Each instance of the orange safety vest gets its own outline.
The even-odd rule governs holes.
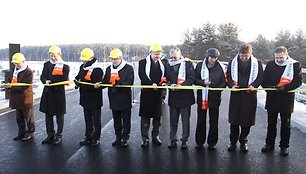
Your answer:
[[[115,85],[116,81],[120,80],[120,77],[118,72],[116,73],[111,73],[110,79],[109,82],[113,85]]]
[[[91,79],[91,75],[93,70],[88,70],[88,71],[85,77],[83,78],[86,80],[90,81]]]
[[[59,67],[55,65],[52,72],[52,75],[56,75],[54,76],[59,75],[63,75],[63,66],[61,66]]]
[[[17,76],[14,75],[11,81],[11,83],[17,83]]]

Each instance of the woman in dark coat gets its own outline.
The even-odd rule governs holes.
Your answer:
[[[257,93],[255,90],[251,90],[252,88],[256,88],[260,86],[263,78],[263,71],[261,62],[252,56],[252,49],[251,45],[247,44],[242,44],[239,49],[239,54],[229,62],[227,71],[228,87],[233,88],[250,88],[250,90],[242,91],[232,91],[230,96],[229,111],[230,135],[231,146],[227,150],[232,151],[236,149],[236,144],[239,138],[240,145],[240,149],[243,153],[248,151],[247,142],[247,137],[250,131],[250,127],[255,124],[255,120],[257,104]],[[239,135],[239,126],[241,128],[241,132]]]
[[[33,90],[32,86],[7,86],[10,90],[10,98],[9,105],[12,109],[16,109],[16,119],[19,131],[18,132],[18,136],[13,139],[15,140],[21,140],[26,141],[32,139],[34,136],[35,126],[34,122],[33,103]],[[33,73],[31,69],[24,63],[25,59],[22,53],[17,53],[12,56],[12,61],[15,65],[15,67],[12,71],[12,78],[10,79],[11,83],[21,83],[32,84],[33,78]]]
[[[96,146],[100,144],[101,128],[101,108],[103,104],[102,94],[102,87],[99,86],[102,80],[103,76],[103,70],[99,67],[98,62],[96,58],[94,58],[94,52],[90,48],[86,48],[82,50],[80,59],[84,62],[80,67],[78,74],[75,78],[76,87],[79,87],[80,95],[80,104],[83,108],[86,127],[85,138],[81,142],[80,140],[80,145],[87,145]],[[78,82],[83,82],[94,83],[94,86],[91,85],[81,84]]]
[[[150,118],[153,118],[152,143],[157,145],[161,145],[161,142],[159,138],[159,131],[161,123],[161,119],[162,95],[162,89],[143,88],[141,91],[140,100],[140,106],[139,115],[141,118],[141,132],[143,141],[141,147],[147,147],[149,142],[149,138],[148,133],[150,126]],[[167,78],[168,78],[169,66],[168,64],[164,64],[160,59],[163,51],[160,45],[156,44],[152,44],[150,48],[150,55],[144,59],[139,61],[138,74],[142,85],[148,85],[159,86],[166,82]]]
[[[64,114],[66,114],[66,106],[65,89],[65,85],[58,85],[54,86],[46,86],[44,87],[40,103],[40,107],[39,110],[44,113],[45,113],[46,117],[46,129],[48,136],[45,140],[42,141],[42,144],[46,144],[51,143],[56,145],[60,143],[62,139],[62,135],[64,123]],[[69,79],[69,66],[62,60],[61,55],[61,49],[57,46],[50,46],[49,52],[51,60],[44,63],[43,70],[40,79],[43,84],[49,84],[66,81]],[[53,117],[56,116],[57,127],[57,131],[55,134],[54,126]]]
[[[215,146],[218,140],[218,128],[219,112],[219,108],[221,101],[221,90],[209,90],[207,95],[206,91],[198,90],[197,92],[198,116],[197,121],[196,136],[195,140],[197,145],[196,148],[201,149],[206,140],[206,124],[207,112],[209,109],[209,131],[207,141],[209,150],[215,150]],[[206,87],[215,88],[224,88],[226,85],[225,72],[225,68],[223,64],[218,61],[218,57],[220,56],[220,52],[214,48],[209,48],[206,52],[206,57],[203,61],[197,64],[196,69],[196,76],[195,85]]]
[[[122,88],[113,86],[115,87],[108,87],[108,94],[110,106],[113,116],[116,139],[112,144],[114,146],[120,145],[124,147],[128,146],[127,141],[130,136],[131,123],[131,119],[132,97],[131,88]],[[112,60],[112,65],[108,66],[106,70],[103,83],[105,84],[122,85],[133,85],[134,79],[134,71],[132,66],[128,64],[123,58],[123,53],[119,49],[115,49],[110,52],[110,57]]]

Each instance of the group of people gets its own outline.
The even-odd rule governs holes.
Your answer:
[[[139,114],[141,118],[140,125],[142,141],[141,147],[148,147],[150,142],[149,133],[152,118],[152,129],[151,136],[153,145],[162,145],[159,136],[163,111],[164,90],[157,86],[173,86],[169,90],[168,102],[170,114],[170,141],[168,148],[176,148],[178,139],[177,134],[178,124],[180,116],[182,124],[181,149],[188,149],[188,141],[190,134],[190,124],[191,106],[197,102],[197,121],[195,139],[197,149],[202,149],[206,141],[210,150],[215,150],[218,139],[218,124],[222,90],[209,90],[209,88],[246,88],[246,90],[232,90],[230,95],[228,120],[230,124],[230,145],[227,151],[235,151],[239,139],[241,152],[248,152],[247,144],[251,126],[255,125],[255,120],[257,104],[257,89],[260,85],[265,88],[272,88],[276,90],[267,90],[266,108],[268,117],[267,137],[262,152],[268,152],[274,149],[275,144],[277,119],[279,112],[281,119],[281,140],[279,146],[283,156],[288,155],[290,133],[291,115],[294,105],[294,93],[288,91],[298,88],[302,83],[301,64],[289,56],[286,48],[282,46],[276,48],[274,53],[275,59],[268,62],[264,71],[261,61],[253,56],[251,44],[243,44],[239,47],[238,54],[229,62],[227,67],[217,60],[221,53],[215,48],[209,48],[206,52],[204,59],[195,66],[191,59],[183,57],[180,48],[174,48],[170,50],[170,60],[162,59],[164,51],[159,44],[151,44],[148,57],[139,61],[138,74],[142,85],[151,85],[151,88],[141,88]],[[101,130],[101,108],[103,104],[102,89],[107,87],[99,84],[109,84],[108,91],[109,102],[113,117],[116,140],[111,145],[127,147],[131,128],[131,118],[132,100],[130,87],[117,87],[117,85],[134,85],[134,68],[124,60],[122,52],[117,48],[112,50],[109,57],[112,61],[111,65],[106,68],[105,74],[94,55],[94,51],[88,47],[81,51],[80,58],[83,62],[74,81],[76,87],[80,93],[80,104],[83,108],[85,123],[85,137],[79,145],[97,146],[100,142]],[[61,58],[61,49],[57,46],[51,46],[49,50],[50,60],[44,63],[43,71],[40,77],[42,84],[48,84],[44,87],[39,110],[45,114],[47,137],[41,144],[61,144],[64,121],[64,116],[66,112],[65,89],[64,84],[56,85],[49,85],[59,82],[68,81],[69,67]],[[33,92],[31,85],[18,86],[12,85],[5,86],[11,89],[10,102],[10,107],[16,110],[17,125],[19,129],[18,136],[13,139],[27,141],[34,137]],[[15,65],[12,75],[11,83],[22,83],[31,84],[33,79],[33,73],[25,63],[25,58],[21,53],[17,53],[12,56],[12,61]],[[181,86],[191,86],[195,84],[204,88],[197,90],[197,100],[195,100],[193,89],[182,89]],[[207,110],[209,117],[209,124],[208,135],[206,131]],[[57,131],[54,130],[53,116],[56,116]]]

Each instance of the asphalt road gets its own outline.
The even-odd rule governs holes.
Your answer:
[[[257,112],[256,126],[252,127],[249,139],[249,152],[245,154],[238,150],[230,153],[226,150],[229,143],[229,125],[227,121],[229,94],[228,92],[223,92],[223,99],[220,110],[219,131],[219,139],[216,151],[209,151],[206,147],[201,150],[196,149],[194,139],[196,124],[196,105],[193,105],[191,119],[191,135],[189,141],[189,148],[186,150],[182,150],[178,147],[170,150],[166,147],[169,142],[169,116],[167,102],[164,106],[164,114],[161,132],[161,139],[164,143],[160,146],[156,146],[150,143],[149,147],[145,149],[140,147],[141,141],[138,112],[139,108],[139,103],[134,103],[132,111],[132,125],[131,136],[128,148],[112,147],[111,142],[115,139],[111,112],[108,106],[108,100],[105,88],[104,93],[104,105],[102,109],[102,127],[101,145],[95,148],[79,146],[79,141],[84,137],[85,127],[82,108],[78,103],[79,97],[78,91],[74,91],[67,94],[67,113],[65,116],[65,122],[63,138],[63,142],[59,145],[42,145],[41,141],[46,137],[44,115],[38,111],[38,103],[34,108],[36,126],[35,139],[31,142],[13,141],[13,137],[17,135],[17,127],[15,119],[15,112],[11,112],[0,116],[0,174],[20,173],[25,174],[48,173],[52,174],[61,173],[119,173],[135,173],[139,174],[156,173],[261,173],[277,174],[282,173],[306,173],[305,163],[306,155],[306,135],[295,128],[292,128],[290,152],[289,156],[285,157],[280,156],[278,147],[273,152],[266,154],[261,153],[260,149],[264,144],[266,132],[266,111],[258,107]],[[135,90],[135,99],[139,101],[139,90]],[[180,138],[181,130],[181,125],[179,125],[178,133]],[[278,134],[277,142],[280,140]]]

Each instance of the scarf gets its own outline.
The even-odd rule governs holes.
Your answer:
[[[180,85],[186,80],[186,61],[188,61],[191,59],[187,59],[183,57],[181,59],[177,60],[170,60],[169,63],[170,66],[174,66],[180,64],[179,71],[178,70],[178,75],[177,84]]]
[[[297,62],[297,61],[291,58],[292,57],[287,57],[289,58],[282,64],[278,64],[275,59],[275,63],[279,66],[286,66],[286,67],[283,73],[277,86],[280,87],[278,86],[283,86],[290,83],[293,80],[294,72],[293,64]]]
[[[113,85],[115,85],[116,81],[120,80],[119,72],[123,67],[124,69],[124,67],[127,63],[123,58],[122,61],[120,65],[115,69],[114,69],[112,64],[111,66],[111,73],[109,82]]]
[[[62,76],[63,74],[63,67],[65,63],[61,58],[60,60],[56,62],[52,59],[50,60],[51,64],[55,64],[54,69],[53,67],[52,75],[57,76]]]
[[[151,60],[150,60],[151,58],[149,54],[146,58],[145,72],[147,77],[151,80],[150,75]],[[165,73],[165,68],[163,64],[159,58],[158,60],[157,60],[160,66],[160,69],[162,73],[161,79],[159,83],[160,85],[165,82],[166,82],[166,77],[164,77]]]
[[[87,70],[87,73],[84,78],[86,80],[90,81],[91,80],[91,76],[92,72],[95,68],[101,68],[98,66],[98,62],[96,59],[95,61],[91,66],[85,67],[83,65],[83,68],[86,72]]]
[[[251,56],[251,68],[248,84],[249,85],[256,80],[256,79],[258,75],[258,63],[257,59],[253,56]],[[236,56],[233,60],[231,66],[231,74],[234,84],[238,86],[238,55],[236,55]]]
[[[27,68],[27,65],[24,64],[21,68],[17,69],[17,67],[15,66],[12,79],[11,82],[12,83],[18,83],[18,82],[17,78],[19,73],[23,71]]]
[[[202,90],[202,104],[201,109],[205,110],[206,109],[208,108],[208,86],[207,86],[203,89]],[[208,68],[206,64],[206,57],[203,61],[201,71],[201,80],[207,80],[211,79],[209,77],[209,72]],[[224,78],[226,79],[226,68],[223,64],[218,61],[216,63],[220,65],[222,69],[224,74]]]

